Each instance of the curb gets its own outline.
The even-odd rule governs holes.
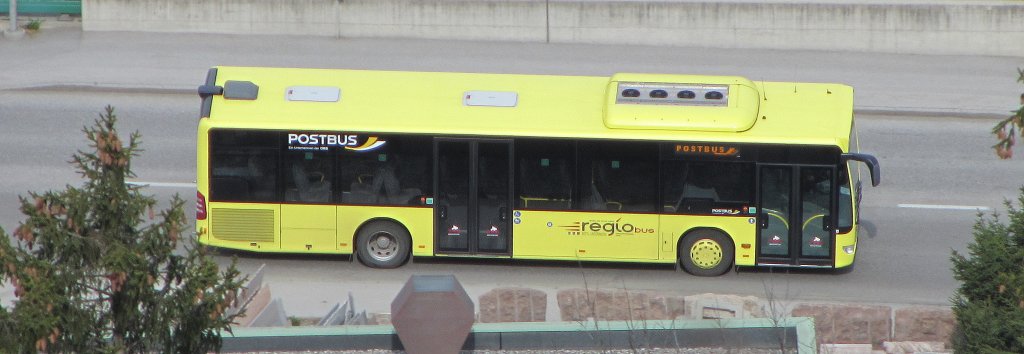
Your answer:
[[[474,324],[463,346],[462,350],[480,350],[631,349],[650,347],[685,348],[713,347],[732,348],[778,348],[780,343],[801,353],[814,353],[817,345],[813,318],[797,317],[777,320],[763,319],[682,320],[674,321],[601,321],[545,323],[482,323]],[[360,350],[404,350],[393,326],[388,325],[364,326],[237,328],[232,334],[223,336],[222,352],[273,351]]]
[[[45,84],[5,88],[0,88],[0,91],[46,91],[69,92],[161,94],[183,95],[197,95],[197,86],[183,86],[179,85],[163,86],[138,86],[127,84],[101,83],[59,83],[57,84]],[[1010,111],[1003,113],[997,113],[993,111],[977,111],[950,109],[932,109],[916,107],[887,107],[870,106],[866,107],[854,107],[854,113],[859,115],[880,116],[900,116],[941,118],[1004,119],[1010,115]]]
[[[64,83],[60,84],[46,84],[6,88],[0,89],[0,91],[46,91],[69,92],[119,93],[133,93],[156,94],[178,94],[197,95],[197,89],[198,85],[186,87],[180,86],[168,86],[164,87],[156,86],[139,86],[112,84],[90,83]]]
[[[862,107],[860,108],[854,107],[854,113],[859,115],[880,116],[902,116],[921,117],[944,118],[959,118],[982,119],[1004,119],[1010,115],[1010,112],[1004,113],[998,113],[990,111],[974,111],[962,110],[940,109],[909,108],[891,107],[882,108],[876,107]]]

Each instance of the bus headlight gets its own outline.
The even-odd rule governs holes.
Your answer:
[[[855,246],[853,245],[849,245],[851,246],[843,246],[843,251],[847,254],[851,255],[854,254],[855,250]]]

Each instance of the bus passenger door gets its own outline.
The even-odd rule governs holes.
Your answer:
[[[511,142],[498,140],[458,140],[440,139],[435,142],[436,167],[435,234],[437,253],[510,254],[511,228],[509,224],[511,190]]]
[[[758,242],[758,265],[789,265],[819,267],[827,267],[832,265],[832,253],[834,241],[834,192],[835,168],[830,166],[759,165],[758,173],[759,177]]]

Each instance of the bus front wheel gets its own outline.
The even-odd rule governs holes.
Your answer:
[[[680,264],[688,273],[699,276],[718,276],[727,272],[733,264],[735,253],[732,241],[724,234],[715,230],[702,229],[694,231],[686,235],[680,245],[678,252],[678,256]]]
[[[407,231],[396,223],[385,221],[374,221],[361,228],[357,236],[356,249],[359,260],[365,265],[374,268],[395,268],[401,266],[409,256],[411,249],[411,240]]]

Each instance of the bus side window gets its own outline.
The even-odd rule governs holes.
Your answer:
[[[516,193],[517,197],[516,207],[522,209],[565,210],[572,208],[573,199],[572,195],[573,187],[575,160],[575,145],[570,141],[550,141],[524,139],[516,141]]]
[[[210,200],[225,202],[278,202],[277,167],[278,163],[277,144],[277,133],[269,132],[229,130],[213,130],[210,134]]]
[[[753,165],[749,163],[690,161],[664,161],[662,167],[662,195],[664,203],[661,211],[688,214],[711,214],[714,208],[738,210],[753,203],[753,188],[754,184]]]
[[[335,158],[339,165],[337,182],[340,202],[344,204],[379,205],[408,205],[421,203],[421,197],[428,196],[432,189],[431,161],[432,157],[431,139],[426,137],[400,136],[380,137],[386,144],[372,151],[344,151]]]
[[[601,210],[647,212],[656,212],[657,188],[657,176],[649,171],[656,171],[658,162],[657,144],[604,142],[588,142],[579,144],[582,167],[580,179],[581,193],[581,209],[586,210]]]

